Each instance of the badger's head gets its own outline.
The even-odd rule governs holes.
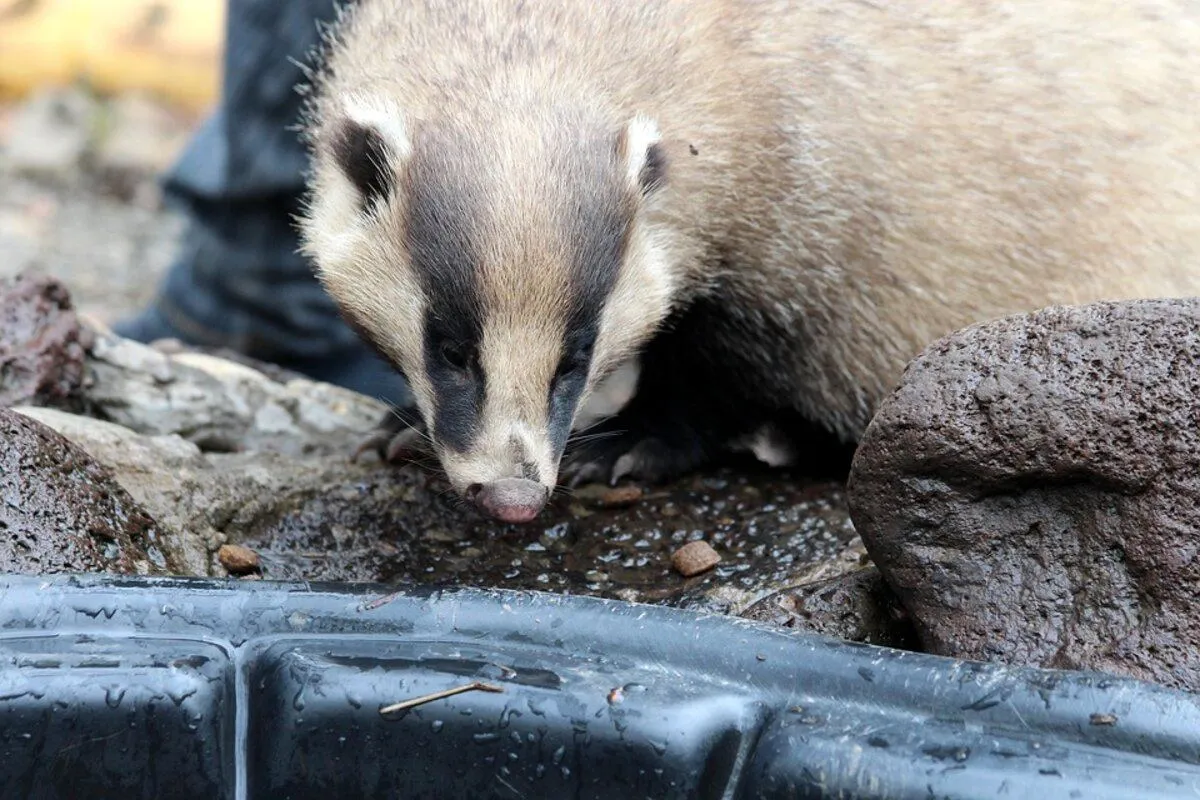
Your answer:
[[[599,381],[628,359],[668,315],[676,285],[666,233],[650,221],[665,178],[665,156],[655,123],[642,115],[609,124],[561,111],[451,114],[415,121],[388,100],[360,96],[329,104],[312,139],[314,161],[308,206],[300,223],[305,249],[314,259],[324,284],[348,320],[407,376],[439,461],[455,489],[490,515],[508,521],[528,521],[539,513],[556,484],[561,459],[580,406]]]

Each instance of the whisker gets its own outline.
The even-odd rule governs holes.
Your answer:
[[[567,446],[576,445],[586,442],[596,441],[620,436],[623,433],[619,431],[608,431],[569,437],[567,442]]]

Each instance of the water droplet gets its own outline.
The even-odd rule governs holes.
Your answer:
[[[107,706],[115,709],[120,705],[125,693],[125,689],[121,687],[109,687],[106,691],[105,701]]]
[[[535,766],[535,777],[540,779],[544,776],[545,772],[545,765],[540,763]]]
[[[431,721],[431,730],[435,733],[440,732],[444,726],[444,721],[439,719]]]
[[[660,756],[664,755],[667,749],[667,741],[658,741],[650,739],[652,740],[647,740],[650,745],[656,754]]]
[[[493,732],[487,733],[478,733],[473,735],[473,740],[478,744],[489,744],[498,741],[500,738],[500,734]]]
[[[565,745],[557,748],[552,755],[551,761],[555,765],[559,765],[562,761],[565,755]]]

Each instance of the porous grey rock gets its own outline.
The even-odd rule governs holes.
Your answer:
[[[0,572],[43,574],[70,572],[112,572],[126,574],[163,574],[180,569],[162,546],[160,530],[152,519],[114,479],[111,472],[74,444],[37,421],[8,409],[0,409],[0,503]]]
[[[1053,667],[1093,669],[1192,688],[1200,686],[1200,417],[1200,299],[1113,303],[1050,309],[967,328],[933,344],[908,367],[896,392],[882,405],[859,445],[849,484],[851,516],[875,562],[915,620],[925,647],[934,652],[957,657]]]
[[[222,533],[209,519],[209,515],[219,515],[220,509],[216,502],[214,482],[219,479],[196,445],[175,435],[143,436],[119,425],[54,409],[34,407],[15,407],[15,411],[57,432],[104,465],[118,484],[155,520],[161,533],[160,545],[173,556],[172,561],[183,574],[204,575],[209,574],[210,552],[224,541]]]
[[[0,407],[26,403],[67,407],[78,406],[85,375],[84,363],[86,347],[91,343],[90,333],[82,326],[73,308],[66,288],[53,278],[28,274],[21,274],[0,282]]]

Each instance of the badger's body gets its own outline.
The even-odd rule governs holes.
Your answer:
[[[693,467],[779,418],[800,414],[852,442],[912,356],[931,340],[965,324],[1053,304],[1198,293],[1200,278],[1200,7],[1184,0],[1018,0],[1006,3],[930,3],[923,0],[660,0],[602,3],[591,0],[362,0],[335,32],[317,80],[308,128],[314,153],[311,200],[302,223],[305,246],[348,319],[408,376],[437,456],[454,486],[499,518],[521,520],[535,515],[560,476],[560,460],[579,407],[603,377],[632,362],[640,367],[636,396],[571,457],[577,473],[662,478]]]

